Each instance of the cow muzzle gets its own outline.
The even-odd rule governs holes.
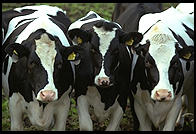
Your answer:
[[[171,101],[172,99],[172,95],[171,91],[169,91],[166,89],[160,89],[156,91],[154,96],[154,100],[159,101]]]
[[[110,80],[109,77],[99,77],[97,80],[97,82],[98,86],[103,87],[108,87],[113,85]]]
[[[45,102],[49,102],[54,101],[55,97],[55,92],[51,90],[44,90],[46,91],[41,91],[40,94],[41,101]]]

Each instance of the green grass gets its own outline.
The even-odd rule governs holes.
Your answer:
[[[60,7],[61,8],[67,11],[67,14],[70,18],[72,22],[77,20],[85,15],[91,10],[95,11],[97,13],[102,17],[108,20],[111,20],[112,13],[114,9],[114,3],[2,3],[2,11],[4,11],[18,7],[29,5],[39,5],[43,4]],[[78,116],[76,108],[76,103],[72,98],[71,103],[71,107],[67,121],[67,125],[66,127],[68,131],[78,131],[79,127]],[[8,101],[3,94],[2,99],[2,130],[5,131],[10,130],[10,118],[8,108]],[[122,130],[131,131],[133,130],[133,123],[129,121],[132,119],[132,118],[130,114],[130,110],[128,106],[126,112],[124,115],[120,125]],[[102,123],[98,123],[94,114],[91,114],[92,117],[94,125],[94,130],[104,130],[108,124],[108,120]],[[178,3],[164,3],[163,5],[163,9],[166,9],[171,6],[171,5],[175,7]],[[31,131],[32,130],[41,130],[40,128],[36,128],[29,125],[27,125],[26,127],[25,125],[25,130]]]

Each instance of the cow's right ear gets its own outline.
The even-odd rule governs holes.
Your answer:
[[[74,44],[80,45],[84,43],[92,41],[91,40],[91,34],[88,32],[78,28],[74,28],[76,29],[71,29],[73,30],[68,31],[68,35],[70,39],[71,39]]]
[[[18,43],[13,43],[15,44],[8,44],[10,45],[6,46],[5,51],[7,54],[16,60],[21,58],[25,56],[27,57],[29,54],[29,50],[24,46]]]

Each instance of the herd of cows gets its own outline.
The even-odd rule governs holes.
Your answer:
[[[112,17],[112,22],[101,17],[95,12],[91,11],[83,17],[72,23],[66,13],[67,12],[59,8],[45,5],[35,6],[26,6],[2,12],[2,87],[5,93],[9,98],[9,109],[11,121],[11,130],[23,130],[23,116],[27,115],[32,125],[41,127],[45,130],[66,130],[66,122],[70,106],[71,93],[74,93],[74,98],[76,102],[79,118],[79,127],[81,131],[93,131],[93,123],[89,111],[89,107],[93,107],[95,115],[100,122],[110,118],[106,131],[111,131],[120,130],[119,126],[127,105],[130,104],[133,120],[134,130],[147,131],[155,130],[172,131],[177,127],[183,127],[186,116],[193,116],[194,112],[194,3],[181,3],[175,8],[171,7],[163,12],[161,3],[122,3],[116,4]],[[194,131],[194,119],[191,119],[192,129]]]

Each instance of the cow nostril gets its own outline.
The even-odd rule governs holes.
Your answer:
[[[53,101],[55,97],[55,92],[50,90],[44,90],[46,91],[42,91],[40,92],[40,96],[42,100],[43,101]]]
[[[168,97],[171,97],[172,95],[170,90],[168,93]]]
[[[158,91],[156,91],[156,96],[159,97],[160,96]]]

